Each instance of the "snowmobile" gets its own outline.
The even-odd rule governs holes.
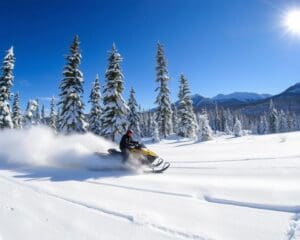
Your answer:
[[[128,162],[129,165],[132,165],[136,167],[143,166],[148,167],[148,169],[144,169],[145,174],[146,173],[161,173],[168,169],[170,167],[170,163],[165,161],[154,152],[150,150],[143,144],[135,144],[129,149],[130,153],[130,159],[127,160],[125,164]],[[122,157],[122,153],[116,149],[108,149],[108,157]],[[99,155],[103,156],[102,154]]]

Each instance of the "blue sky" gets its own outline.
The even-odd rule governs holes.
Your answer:
[[[281,23],[282,14],[288,9],[297,6],[297,1],[279,0],[219,0],[114,0],[110,1],[92,0],[79,1],[75,0],[61,1],[14,0],[0,2],[1,11],[0,20],[0,51],[3,55],[10,46],[14,45],[16,58],[14,91],[20,91],[23,107],[28,99],[39,97],[49,97],[57,94],[64,62],[64,55],[68,53],[70,44],[75,34],[79,34],[83,58],[81,66],[85,80],[85,101],[87,100],[92,82],[98,72],[101,82],[104,83],[104,74],[107,63],[107,53],[114,41],[124,60],[122,64],[126,82],[124,96],[127,98],[130,87],[135,87],[138,102],[145,108],[152,107],[156,97],[155,67],[156,42],[160,41],[164,45],[171,78],[170,84],[173,101],[177,98],[179,73],[184,73],[189,80],[192,92],[211,97],[219,93],[230,93],[236,91],[250,91],[275,94],[300,80],[300,39],[285,33]]]

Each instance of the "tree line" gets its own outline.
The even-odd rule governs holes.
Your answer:
[[[53,96],[50,103],[50,113],[46,117],[44,105],[40,108],[39,100],[29,100],[25,111],[22,113],[20,106],[20,98],[19,93],[10,93],[13,85],[15,60],[13,46],[9,49],[4,57],[1,69],[2,73],[0,80],[0,129],[16,129],[27,128],[37,125],[47,125],[57,133],[67,134],[91,132],[116,142],[127,129],[133,130],[137,138],[150,137],[155,141],[175,135],[179,137],[190,138],[200,141],[206,141],[212,139],[213,131],[239,136],[243,135],[242,129],[251,129],[253,133],[263,134],[284,131],[295,128],[296,117],[292,114],[287,114],[276,109],[271,100],[270,111],[257,119],[250,119],[245,115],[226,109],[218,108],[217,103],[214,110],[207,110],[195,111],[187,78],[181,73],[179,80],[178,101],[172,104],[170,96],[169,83],[170,78],[168,72],[167,62],[162,44],[157,43],[156,64],[156,77],[157,87],[155,91],[157,95],[154,109],[147,111],[142,110],[135,97],[135,90],[131,87],[128,101],[123,99],[124,83],[124,77],[121,65],[123,59],[114,43],[108,55],[108,60],[103,87],[101,87],[98,74],[93,82],[89,97],[90,108],[89,112],[85,114],[85,105],[83,101],[83,74],[80,69],[81,58],[79,37],[75,36],[70,47],[69,53],[65,58],[66,62],[62,73],[63,77],[60,83],[58,101]]]

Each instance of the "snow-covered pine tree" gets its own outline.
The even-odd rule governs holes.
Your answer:
[[[20,105],[19,93],[15,93],[17,94],[14,94],[14,98],[12,110],[12,117],[13,125],[15,129],[21,129],[22,127],[22,116],[21,112]]]
[[[287,117],[287,123],[288,131],[292,131],[296,130],[296,119],[294,119],[294,116],[289,110],[286,115]]]
[[[158,124],[156,120],[157,119],[156,114],[154,114],[151,119],[152,125],[151,134],[152,138],[152,142],[158,142],[160,141],[160,137]]]
[[[139,104],[138,109],[140,120],[140,125],[141,137],[145,137],[146,136],[147,128],[147,113],[143,110],[142,109],[140,105]]]
[[[145,120],[146,124],[146,136],[151,136],[151,132],[152,120],[152,114],[151,110],[148,110],[145,116],[146,116]]]
[[[84,80],[82,72],[78,69],[81,61],[81,56],[79,46],[79,37],[76,35],[70,48],[70,54],[66,58],[66,64],[64,68],[63,74],[63,78],[60,85],[60,99],[59,103],[60,107],[59,126],[60,131],[66,134],[75,133],[82,133],[86,132],[87,126],[84,113],[84,105],[82,101],[83,87]]]
[[[41,113],[41,124],[46,125],[47,123],[45,115],[45,109],[44,104],[42,104]]]
[[[258,121],[252,121],[251,124],[250,128],[251,132],[251,134],[254,134],[252,135],[257,134],[258,134],[258,129],[259,129],[258,125],[260,125],[256,122]]]
[[[225,121],[224,125],[225,123],[224,131],[227,135],[231,135],[232,133],[232,132],[229,127],[227,120],[225,120]]]
[[[289,131],[288,124],[287,116],[285,112],[282,110],[279,111],[278,120],[278,131],[281,132],[285,132]]]
[[[174,103],[172,106],[172,112],[173,110],[172,117],[173,133],[176,133],[174,134],[178,135],[178,114],[177,107]]]
[[[235,137],[241,137],[243,134],[242,130],[242,126],[240,121],[236,116],[235,120],[234,129],[233,128],[233,133]]]
[[[29,102],[28,102],[24,117],[24,127],[28,128],[32,126],[34,126],[38,124],[36,121],[37,120],[36,115],[38,104],[36,100],[29,100]]]
[[[148,137],[152,136],[152,115],[151,110],[146,111],[141,109],[139,110],[143,112],[140,112],[141,125],[140,126],[143,138],[144,137]]]
[[[157,121],[159,128],[160,135],[165,138],[170,135],[173,131],[172,124],[172,113],[170,95],[170,91],[168,87],[169,76],[168,75],[166,59],[165,59],[163,46],[159,43],[157,44],[156,67],[156,81],[157,81],[159,85],[157,89],[154,91],[158,91],[158,95],[156,99],[157,108],[157,112],[156,117],[157,115]]]
[[[295,112],[293,112],[292,115],[293,123],[293,127],[294,131],[299,129],[299,126],[297,116]]]
[[[34,112],[34,117],[35,125],[40,125],[41,123],[41,116],[39,106],[39,102],[37,98],[36,101],[35,101],[37,105],[36,106],[36,110]]]
[[[179,96],[178,117],[178,134],[179,136],[191,138],[196,137],[196,133],[197,129],[196,119],[193,108],[192,100],[190,94],[190,92],[187,80],[183,74],[181,74],[180,79],[180,84],[178,98]]]
[[[260,120],[258,128],[258,133],[261,134],[267,134],[269,132],[268,127],[267,118],[265,114],[261,116],[260,119]]]
[[[220,116],[220,130],[221,132],[225,132],[227,121],[226,117],[226,113],[224,109],[221,107],[219,112]]]
[[[278,114],[277,110],[274,105],[273,102],[272,98],[270,101],[270,102],[268,118],[269,128],[269,132],[272,133],[277,133],[278,131]]]
[[[91,109],[89,115],[89,131],[90,131],[97,135],[100,135],[101,131],[101,112],[100,99],[101,101],[100,89],[99,76],[97,75],[92,87],[92,90],[91,90],[89,102],[91,103]]]
[[[57,120],[55,110],[55,101],[54,97],[51,98],[50,109],[49,123],[49,127],[55,131],[56,133],[57,127]]]
[[[138,105],[135,96],[135,92],[133,88],[131,88],[128,103],[129,110],[128,119],[128,124],[130,125],[127,127],[133,131],[136,138],[140,139],[141,137],[140,121],[141,121],[140,117],[140,113],[138,111]]]
[[[117,51],[115,44],[114,43],[111,51],[110,51],[108,59],[108,65],[105,76],[106,80],[103,93],[103,113],[101,117],[101,135],[107,138],[109,138],[113,141],[117,141],[126,130],[127,128],[127,116],[129,109],[122,96],[124,80],[123,74],[120,66],[122,59],[121,55]]]
[[[199,123],[198,130],[198,141],[207,141],[212,139],[212,130],[209,124],[208,116],[207,115],[206,111],[204,111],[200,114],[198,114],[198,119]]]
[[[13,128],[13,123],[11,115],[10,104],[9,105],[10,97],[10,90],[13,85],[13,81],[14,77],[13,72],[15,61],[14,53],[13,51],[13,47],[11,47],[7,52],[3,60],[2,71],[2,75],[0,79],[0,129],[7,128]]]
[[[59,118],[61,114],[60,115],[61,110],[60,112],[60,108],[61,107],[57,106],[56,121],[56,130],[59,131],[59,125],[60,127],[59,122]]]
[[[220,113],[217,102],[215,102],[215,107],[214,122],[214,126],[215,134],[217,131],[221,131],[221,118]]]

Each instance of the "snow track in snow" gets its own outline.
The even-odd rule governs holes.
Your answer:
[[[287,240],[300,240],[300,213],[298,213],[294,215],[291,220],[287,234]]]
[[[51,148],[44,148],[53,142],[41,142],[42,150],[32,152],[32,145],[29,150],[25,145],[24,150],[15,155],[15,150],[3,145],[0,155],[0,233],[3,239],[20,239],[28,234],[32,240],[44,238],[50,239],[104,239],[115,240],[120,238],[150,240],[193,239],[202,240],[212,238],[218,240],[300,240],[300,193],[299,189],[300,175],[300,132],[259,136],[248,136],[230,139],[223,137],[204,143],[188,143],[184,145],[176,141],[168,140],[148,146],[164,158],[172,161],[172,166],[165,174],[157,175],[148,174],[144,175],[137,172],[103,170],[114,168],[114,164],[107,160],[103,166],[101,160],[92,154],[98,149],[98,140],[90,148],[88,139],[79,136],[74,141],[70,141],[67,148],[59,141],[55,143],[53,154],[46,154]],[[10,158],[15,165],[5,164]],[[47,163],[59,163],[53,167]],[[70,162],[76,165],[69,168]],[[18,146],[24,145],[23,140]],[[22,163],[28,163],[24,168]],[[92,167],[97,171],[90,171]],[[44,158],[48,161],[41,162]],[[284,137],[285,141],[279,141]],[[15,231],[17,225],[19,231]]]
[[[224,163],[229,163],[236,162],[236,163],[240,162],[257,161],[270,160],[283,159],[281,158],[288,159],[300,159],[300,155],[291,155],[293,156],[275,157],[260,157],[252,158],[234,159],[221,160],[201,161],[172,161],[172,164],[205,164],[210,163],[214,164],[219,163],[223,164]]]
[[[121,219],[132,222],[132,223],[153,228],[154,229],[173,236],[175,237],[179,237],[187,239],[200,240],[212,240],[214,239],[201,236],[197,234],[184,231],[152,222],[147,220],[147,216],[134,215],[128,214],[102,207],[96,206],[80,201],[69,198],[64,197],[39,188],[27,184],[23,184],[20,182],[6,177],[0,176],[0,178],[8,182],[19,185],[19,186],[24,187],[33,191],[39,194],[45,195],[77,206],[87,208],[94,211],[100,212],[100,213]]]
[[[178,197],[189,198],[195,198],[193,195],[184,193],[176,192],[170,192],[158,190],[153,189],[141,188],[129,186],[121,185],[117,184],[105,183],[102,182],[90,181],[89,180],[85,182],[100,185],[117,188],[142,192],[147,192],[156,194],[160,194],[165,195]]]
[[[263,210],[276,211],[282,212],[295,213],[300,212],[300,205],[281,205],[263,204],[259,203],[245,202],[233,200],[218,198],[216,198],[205,195],[204,198],[207,202],[219,204],[231,205],[239,207],[243,207],[259,209]]]

